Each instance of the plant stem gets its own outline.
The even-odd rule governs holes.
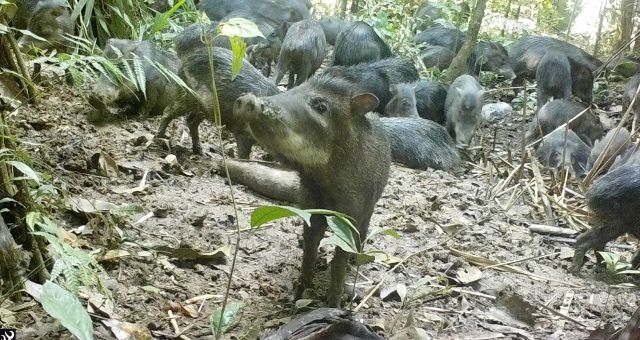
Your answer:
[[[233,276],[240,244],[241,230],[239,223],[238,213],[233,186],[227,166],[227,157],[225,152],[221,152],[225,173],[228,183],[232,205],[234,211],[236,232],[236,237],[235,248],[233,252],[232,261],[229,273],[228,281],[224,297],[218,322],[219,327],[215,329],[215,338],[219,339],[223,336],[220,331],[223,323],[226,306],[227,306],[230,293]],[[221,150],[223,150],[222,127],[219,101],[215,79],[215,69],[213,59],[213,46],[211,43],[211,39],[207,39],[207,46],[209,63],[211,74],[211,90],[212,92],[214,121],[216,126],[216,134]]]

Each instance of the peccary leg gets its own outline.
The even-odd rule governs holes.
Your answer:
[[[607,242],[618,236],[618,235],[607,234],[607,228],[595,227],[590,230],[578,236],[575,247],[576,248],[573,260],[571,271],[575,273],[578,273],[584,263],[584,257],[587,251],[592,248],[595,250],[602,250]]]
[[[310,64],[305,64],[300,67],[298,71],[297,76],[295,83],[296,86],[300,85],[306,81],[312,74],[311,74],[312,69]]]
[[[199,125],[204,119],[203,115],[199,112],[191,112],[186,116],[187,123],[192,141],[192,149],[194,154],[202,155],[202,149],[199,138]]]
[[[289,74],[287,88],[288,89],[292,89],[294,86],[296,75],[291,69],[289,72]],[[298,76],[299,78],[299,75]]]
[[[276,200],[289,202],[298,204],[304,191],[300,184],[300,179],[297,172],[279,167],[277,164],[267,162],[227,159],[227,168],[232,181],[246,186],[258,193]],[[222,165],[222,160],[216,163],[218,170],[223,170]]]
[[[638,250],[637,250],[633,257],[631,261],[633,268],[637,268],[640,263],[640,249]]]
[[[339,308],[344,290],[346,270],[348,255],[346,252],[338,247],[336,247],[334,256],[331,265],[331,281],[327,299],[329,307]]]
[[[237,143],[238,153],[238,157],[241,159],[248,159],[250,155],[252,146],[253,146],[254,142],[252,138],[239,133],[234,133],[234,137],[235,137]]]
[[[326,217],[319,215],[313,215],[311,218],[311,226],[305,225],[303,235],[303,253],[302,272],[299,286],[297,288],[295,296],[296,299],[300,299],[302,296],[306,288],[312,287],[319,244],[323,237],[327,226],[326,221]]]
[[[183,111],[178,108],[178,101],[176,101],[167,108],[161,119],[160,124],[155,137],[162,138],[166,137],[166,130],[169,124],[178,117],[182,115]]]

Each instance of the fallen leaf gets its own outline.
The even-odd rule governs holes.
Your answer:
[[[110,329],[114,335],[118,340],[128,340],[132,339],[139,340],[151,340],[152,338],[151,334],[147,328],[134,324],[123,322],[113,319],[106,320],[102,320],[102,323]]]
[[[482,277],[482,272],[477,267],[469,266],[461,268],[456,271],[456,278],[460,283],[464,285],[468,285],[473,282],[480,280]]]
[[[124,257],[130,256],[131,255],[128,251],[116,249],[117,250],[108,250],[104,255],[97,258],[99,262],[107,261],[111,261],[112,262],[117,261]]]

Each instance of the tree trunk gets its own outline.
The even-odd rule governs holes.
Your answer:
[[[352,14],[356,14],[358,12],[359,6],[359,0],[352,0],[351,8],[351,12]]]
[[[506,19],[508,19],[510,14],[511,8],[512,0],[508,0],[507,6],[504,15]],[[503,37],[505,36],[506,22],[504,27],[503,25],[503,27],[501,31],[501,36]]]
[[[599,52],[601,37],[602,28],[606,10],[606,1],[602,1],[602,3],[599,15],[598,23],[598,27],[596,35],[596,40],[594,46],[594,50],[593,54],[597,57],[599,54]]]
[[[555,6],[555,10],[558,16],[558,21],[555,26],[555,27],[558,32],[563,31],[564,31],[568,22],[567,7],[567,0],[556,0]]]
[[[569,35],[574,22],[575,18],[577,14],[578,8],[580,8],[582,0],[575,0],[570,17],[569,18],[567,26],[566,34]]]
[[[620,11],[620,15],[618,25],[618,30],[619,36],[616,45],[616,49],[620,48],[626,44],[630,40],[633,27],[633,18],[635,7],[635,0],[621,0]]]
[[[484,13],[486,6],[487,0],[477,0],[476,5],[471,16],[467,33],[466,41],[465,41],[460,50],[452,62],[447,71],[449,84],[450,83],[465,72],[466,67],[470,56],[475,47],[477,42],[477,38],[484,15]]]
[[[640,52],[640,38],[635,40],[633,47],[633,53],[635,54],[639,54]],[[640,0],[638,0],[636,3],[636,7],[635,5],[636,10],[640,10]],[[640,30],[640,27],[638,27],[638,30]]]
[[[348,0],[341,0],[340,15],[343,19],[345,17],[346,13]]]

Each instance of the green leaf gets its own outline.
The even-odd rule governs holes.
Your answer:
[[[142,62],[138,56],[134,54],[133,57],[133,65],[136,78],[136,81],[138,85],[138,89],[142,92],[145,99],[146,99],[146,76],[144,68]],[[117,170],[117,165],[116,168]]]
[[[35,231],[35,225],[39,222],[41,217],[39,212],[37,212],[31,211],[27,213],[25,220],[27,225],[31,231]]]
[[[169,22],[169,20],[174,13],[181,7],[185,4],[185,0],[180,0],[173,5],[166,13],[158,14],[154,20],[152,25],[147,34],[147,37],[149,37],[165,28]]]
[[[311,214],[304,210],[303,210],[288,206],[263,206],[256,209],[251,215],[251,228],[257,228],[265,224],[275,220],[288,217],[297,216],[303,218],[308,225],[310,225]]]
[[[367,240],[368,240],[372,239],[375,235],[380,234],[382,234],[393,237],[397,239],[401,238],[401,235],[394,230],[395,229],[389,228],[374,227],[369,230],[369,235],[368,233]]]
[[[346,252],[351,253],[358,254],[358,250],[353,247],[342,239],[338,237],[334,234],[333,234],[326,238],[323,238],[320,243],[320,246],[331,245],[340,248]]]
[[[301,309],[306,307],[310,305],[314,300],[310,299],[300,299],[295,302],[295,305],[297,309]]]
[[[375,260],[375,256],[371,255],[367,253],[358,253],[360,254],[356,254],[355,261],[357,266],[364,265],[364,264],[373,263]]]
[[[389,236],[390,236],[396,239],[400,239],[401,237],[401,235],[395,230],[391,228],[387,228],[382,231],[382,234]]]
[[[242,303],[237,303],[233,302],[226,305],[224,316],[221,321],[221,308],[216,309],[210,318],[211,327],[214,334],[220,335],[225,333],[233,323],[244,306]]]
[[[247,45],[244,40],[240,37],[236,36],[230,36],[229,38],[231,45],[233,53],[233,58],[231,72],[232,70],[232,80],[235,80],[241,69],[243,62]]]
[[[329,227],[336,237],[340,239],[353,250],[343,249],[343,250],[354,253],[358,253],[360,248],[356,242],[354,238],[354,231],[358,235],[357,229],[353,225],[349,220],[336,216],[331,216],[327,218],[327,223]]]
[[[40,184],[40,180],[38,175],[37,174],[33,169],[22,162],[18,161],[7,161],[7,163],[11,165],[19,171],[24,175],[24,177],[19,179],[23,179],[25,178],[33,180],[37,183]]]
[[[311,214],[317,215],[334,216],[351,221],[355,221],[353,218],[343,213],[331,210],[323,209],[308,209],[304,211],[306,211]]]
[[[89,339],[93,339],[93,328],[91,319],[85,309],[77,298],[69,292],[51,281],[47,281],[42,287],[41,303],[46,312],[51,316],[56,319],[75,336],[82,340]]]
[[[220,35],[228,36],[230,37],[235,36],[244,38],[257,37],[264,37],[264,36],[255,23],[251,21],[244,18],[237,17],[233,17],[225,22],[221,22],[218,26],[217,30]]]
[[[618,274],[625,274],[636,275],[640,274],[640,270],[621,270],[623,271],[619,271]]]

